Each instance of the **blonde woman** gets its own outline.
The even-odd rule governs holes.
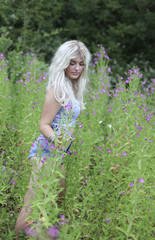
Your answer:
[[[32,145],[29,156],[31,162],[33,166],[37,166],[38,170],[42,165],[38,157],[37,159],[39,146],[43,147],[42,148],[42,153],[41,154],[42,158],[47,158],[51,156],[51,153],[49,149],[49,143],[52,144],[57,141],[61,146],[60,135],[60,128],[69,129],[67,132],[68,138],[69,139],[68,144],[66,151],[68,151],[72,143],[72,136],[76,120],[81,110],[85,109],[83,101],[83,95],[88,78],[87,76],[89,63],[91,57],[89,52],[85,45],[81,41],[72,40],[66,42],[59,47],[52,60],[51,64],[49,68],[49,78],[47,86],[47,91],[46,95],[43,109],[40,121],[40,128],[41,134],[36,141]],[[31,203],[25,204],[31,200],[31,196],[34,194],[32,187],[29,187],[26,195],[24,201],[24,206],[21,210],[16,223],[16,235],[18,240],[19,234],[19,230],[23,230],[27,225],[26,219],[31,211]],[[66,108],[70,108],[72,114],[69,122],[64,120],[68,118]],[[65,187],[64,180],[63,178],[60,182],[62,187]],[[61,162],[61,168],[65,173],[63,162]],[[32,183],[32,177],[30,180],[30,186]]]

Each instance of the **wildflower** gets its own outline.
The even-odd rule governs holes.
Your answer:
[[[138,132],[137,137],[139,137],[139,133]]]
[[[74,152],[74,155],[77,155],[77,152]]]
[[[150,142],[153,142],[152,138],[151,140],[150,138]]]
[[[53,145],[50,145],[50,148],[53,149],[55,148],[55,145],[51,144]]]
[[[109,154],[111,151],[111,149],[108,149]]]
[[[138,127],[138,130],[142,130],[142,127]]]
[[[110,220],[108,218],[107,223],[110,223]]]
[[[85,141],[81,141],[81,144],[85,143],[83,142]]]
[[[82,124],[80,127],[81,128],[83,128]]]
[[[127,153],[125,152],[122,154],[125,156],[127,156]]]
[[[134,187],[134,184],[132,183],[130,183],[130,187]]]
[[[60,216],[61,217],[59,218],[64,220],[65,219],[65,215],[64,214]]]
[[[113,126],[110,124],[106,125],[110,128]]]
[[[62,221],[59,221],[59,224],[60,226],[64,224]]]
[[[147,138],[145,138],[145,141],[147,141]]]
[[[47,232],[48,232],[50,238],[53,239],[57,239],[59,234],[59,228],[55,226],[51,226],[53,227],[49,227]]]
[[[42,222],[46,221],[45,220],[44,216],[43,218],[42,216],[39,220]]]
[[[146,117],[146,120],[149,121],[150,121],[150,117]]]
[[[122,192],[121,195],[123,196],[125,193],[126,192]]]
[[[28,226],[27,227],[26,226],[24,230],[27,236],[28,235],[33,237],[37,237],[37,233],[35,229],[33,229]]]
[[[149,208],[148,211],[151,211]]]
[[[141,178],[138,180],[142,183],[144,183],[144,179],[142,178]]]
[[[99,147],[98,150],[101,150],[101,147]]]
[[[72,106],[70,105],[66,105],[65,108],[70,109],[72,109]]]
[[[14,185],[15,183],[14,179],[11,183],[12,184]]]
[[[82,182],[87,183],[87,181],[85,180]]]

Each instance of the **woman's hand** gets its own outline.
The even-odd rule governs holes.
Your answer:
[[[74,139],[70,136],[71,137],[67,136],[68,137],[63,137],[61,133],[60,137],[59,135],[57,139],[58,144],[58,148],[61,150],[65,150],[69,144],[68,143],[66,147],[66,142],[72,141]]]

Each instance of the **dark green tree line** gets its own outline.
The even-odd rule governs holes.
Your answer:
[[[143,61],[149,61],[151,66],[154,67],[155,65],[154,57],[155,53],[155,0],[87,0],[83,1],[75,0],[19,0],[4,0],[0,2],[0,29],[1,33],[0,48],[0,52],[4,51],[16,49],[19,44],[19,37],[21,37],[21,48],[24,52],[29,51],[30,48],[34,48],[37,53],[48,62],[60,43],[70,39],[78,39],[84,42],[90,49],[90,51],[94,52],[98,43],[104,44],[105,48],[112,59],[116,59],[121,64],[129,63],[135,59],[143,59]]]

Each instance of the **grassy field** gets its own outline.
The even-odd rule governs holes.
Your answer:
[[[115,89],[111,88],[111,74],[108,65],[108,57],[103,46],[95,55],[90,67],[89,80],[85,94],[86,109],[82,112],[77,120],[71,152],[65,156],[64,161],[66,172],[66,183],[67,187],[62,205],[57,205],[58,195],[60,189],[57,176],[62,176],[59,166],[59,153],[54,148],[55,159],[51,158],[48,163],[49,167],[45,164],[36,175],[39,187],[36,189],[37,199],[32,201],[33,214],[31,220],[37,221],[35,229],[26,233],[31,234],[27,236],[22,235],[20,239],[31,239],[90,240],[130,240],[153,240],[153,216],[154,206],[153,202],[154,184],[154,119],[154,101],[153,97],[155,80],[151,79],[151,84],[147,84],[138,68],[130,69],[119,78]],[[31,53],[25,54],[13,52],[8,61],[2,53],[0,57],[0,80],[1,84],[0,91],[0,169],[1,173],[0,196],[0,239],[15,240],[15,223],[19,212],[21,208],[31,172],[31,165],[28,158],[29,150],[34,141],[39,135],[39,122],[45,96],[45,85],[47,81],[47,74],[48,66],[38,60],[35,54]],[[38,238],[34,237],[37,233]]]

